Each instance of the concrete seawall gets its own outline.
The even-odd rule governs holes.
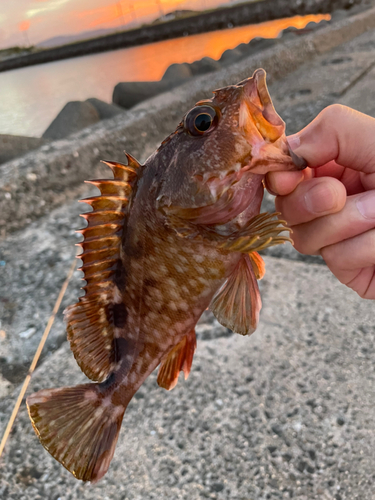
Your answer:
[[[66,45],[0,61],[0,72],[31,65],[35,65],[68,58],[155,42],[168,39],[227,28],[228,25],[237,26],[297,15],[313,14],[332,11],[339,8],[348,8],[358,2],[351,0],[310,0],[302,2],[298,0],[262,0],[252,3],[244,4],[222,9],[164,23],[143,27],[133,30],[109,35],[94,39]]]

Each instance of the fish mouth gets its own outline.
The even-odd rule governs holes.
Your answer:
[[[307,162],[292,152],[287,142],[285,134],[285,124],[274,108],[266,83],[266,71],[258,68],[254,73],[252,77],[242,81],[237,86],[242,87],[243,95],[239,110],[239,127],[250,146],[249,161],[242,166],[246,169],[250,169],[254,173],[264,174],[273,170],[301,170],[307,167]]]
[[[242,87],[244,97],[240,106],[239,119],[239,126],[250,132],[250,136],[254,135],[257,140],[259,136],[273,143],[284,134],[285,128],[285,123],[277,113],[273,105],[266,83],[266,73],[264,69],[259,69],[254,72],[253,76],[239,83],[237,87]]]

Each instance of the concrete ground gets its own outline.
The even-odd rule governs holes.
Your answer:
[[[198,327],[198,348],[190,377],[169,393],[157,387],[154,374],[141,388],[127,410],[115,456],[107,476],[96,486],[84,485],[77,481],[44,451],[33,432],[23,404],[0,464],[0,498],[23,500],[50,499],[73,500],[79,499],[144,500],[153,498],[194,500],[200,498],[254,500],[291,498],[334,500],[375,499],[375,363],[375,334],[374,303],[362,300],[337,282],[320,260],[301,257],[289,246],[275,247],[266,258],[267,273],[261,285],[264,306],[259,329],[250,339],[231,334],[206,314]],[[78,215],[83,207],[62,197],[58,207],[0,242],[0,437],[5,428],[18,392],[74,253],[75,229],[81,227]],[[269,86],[276,107],[287,123],[289,133],[297,131],[327,105],[338,101],[375,116],[375,88],[373,81],[375,66],[375,30],[370,30],[323,54],[310,59]],[[67,346],[60,311],[28,393],[43,388],[77,383],[84,380]],[[79,275],[77,271],[64,300],[64,306],[74,301],[79,291]],[[268,196],[264,206],[272,210],[272,197]],[[246,70],[249,75],[255,69],[248,60]],[[72,186],[79,196],[86,194],[82,188]],[[169,96],[161,96],[154,106],[161,105]],[[107,144],[105,156],[111,158],[110,149]]]
[[[143,500],[156,498],[193,500],[203,498],[242,500],[281,499],[374,499],[375,434],[374,429],[375,373],[374,367],[375,341],[374,304],[360,299],[351,291],[340,285],[324,266],[266,257],[267,274],[262,283],[263,310],[259,330],[250,338],[232,334],[207,317],[198,327],[198,348],[188,382],[181,380],[173,391],[167,392],[157,387],[155,374],[149,378],[128,407],[114,459],[107,476],[95,486],[79,482],[44,451],[33,432],[24,404],[6,449],[0,473],[0,498],[23,500],[39,499],[64,500],[82,499]],[[36,372],[29,392],[46,387],[72,385],[85,380],[65,343],[60,349],[48,358]],[[0,401],[3,427],[13,405],[15,395]]]

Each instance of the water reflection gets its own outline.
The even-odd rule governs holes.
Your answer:
[[[304,17],[299,16],[231,29],[212,32],[125,49],[97,54],[18,69],[0,74],[0,133],[21,135],[40,136],[64,105],[71,100],[84,100],[90,97],[96,97],[110,103],[114,86],[120,81],[143,81],[160,79],[169,65],[173,63],[192,62],[206,56],[218,59],[225,50],[235,47],[241,43],[246,43],[255,37],[274,38],[284,29],[290,26],[302,28],[311,21],[318,22],[323,19],[329,19],[330,15],[309,15]]]

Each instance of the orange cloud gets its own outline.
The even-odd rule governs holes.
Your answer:
[[[20,31],[27,31],[30,27],[30,21],[26,20],[24,21],[23,21],[18,24],[19,30]]]
[[[122,1],[114,3],[104,7],[78,12],[75,13],[76,17],[86,20],[86,26],[92,28],[100,25],[111,24],[120,20],[126,23],[132,21],[134,14],[139,19],[154,14],[159,15],[159,4],[153,0],[138,0],[136,1]],[[164,13],[174,10],[185,1],[183,0],[164,0],[161,4]]]

